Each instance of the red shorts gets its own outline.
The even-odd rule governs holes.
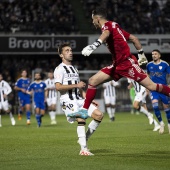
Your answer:
[[[113,80],[117,81],[121,78],[123,77],[127,77],[136,81],[136,82],[140,82],[141,81],[147,77],[147,74],[139,67],[138,62],[135,56],[131,55],[133,56],[129,57],[121,63],[119,65],[115,66],[113,65],[102,68],[101,71],[105,73],[106,74],[110,75],[113,79]]]

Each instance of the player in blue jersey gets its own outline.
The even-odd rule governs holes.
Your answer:
[[[45,102],[47,94],[46,91],[46,85],[41,79],[41,74],[39,73],[35,73],[35,78],[34,76],[35,81],[31,83],[32,84],[28,87],[27,92],[27,93],[31,95],[33,92],[34,94],[34,103],[36,118],[38,126],[39,128],[41,125],[41,118],[44,116],[45,112]]]
[[[161,54],[159,50],[156,49],[152,51],[152,57],[153,61],[149,62],[147,65],[147,72],[153,82],[165,85],[167,85],[167,81],[166,76],[170,74],[170,68],[168,63],[160,59],[161,58]],[[154,111],[155,114],[157,118],[160,123],[160,127],[161,125],[159,132],[161,135],[164,131],[164,127],[165,125],[162,119],[161,113],[159,109],[159,103],[157,102],[161,101],[163,105],[164,111],[165,111],[168,123],[168,129],[170,134],[170,108],[169,106],[170,102],[170,98],[161,93],[155,91],[151,91],[151,96],[152,104]]]
[[[31,107],[31,102],[30,95],[26,93],[26,91],[29,86],[31,82],[29,78],[27,76],[27,72],[24,68],[21,72],[21,75],[22,77],[18,79],[16,83],[15,82],[15,87],[13,88],[17,91],[18,91],[19,107],[18,119],[21,120],[21,116],[23,111],[24,111],[24,107],[26,111],[27,123],[29,125],[30,125],[30,121],[31,113],[30,109]]]

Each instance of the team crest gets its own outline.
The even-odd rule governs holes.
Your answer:
[[[128,74],[131,76],[129,77],[134,77],[135,74],[133,68],[129,69]]]
[[[43,84],[40,84],[40,87],[43,87]]]
[[[159,66],[160,71],[162,68],[162,66]]]

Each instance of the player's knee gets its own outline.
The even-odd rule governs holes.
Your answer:
[[[159,106],[158,102],[156,102],[152,104],[152,106],[154,110],[154,111],[158,111],[159,110]]]
[[[113,109],[116,108],[116,105],[111,105],[111,106]]]
[[[54,112],[57,110],[54,108],[51,110]]]
[[[133,104],[133,107],[138,110],[139,109],[139,105]]]
[[[106,104],[106,107],[111,107],[111,104]]]
[[[104,117],[103,113],[96,109],[92,114],[92,118],[98,121],[102,121],[103,117]]]
[[[8,114],[10,113],[10,110],[5,110],[5,113]]]
[[[85,126],[86,124],[86,122],[82,119],[78,119],[77,122],[78,122],[78,126]]]
[[[48,108],[49,113],[51,111],[53,110],[50,108]]]
[[[89,79],[88,83],[92,86],[94,87],[98,85],[98,83],[97,79],[93,76],[90,78]]]

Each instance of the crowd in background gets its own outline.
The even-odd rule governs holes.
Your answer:
[[[102,1],[94,0],[82,0],[86,17],[90,20],[88,21],[91,22],[91,12],[95,7],[96,6],[100,5],[107,8],[108,16],[109,19],[114,21],[120,24],[122,28],[124,28],[129,32],[135,34],[161,34],[170,33],[170,0],[130,0],[126,1],[122,0],[100,0]],[[94,27],[93,25],[92,28]]]
[[[36,34],[64,34],[79,33],[79,25],[78,21],[79,13],[76,13],[74,8],[69,0],[5,0],[0,0],[0,32],[7,32],[5,33],[14,32],[30,32]],[[170,33],[170,0],[130,0],[126,1],[122,0],[82,0],[76,2],[82,4],[84,11],[84,15],[89,21],[89,27],[91,24],[91,29],[95,29],[91,22],[91,11],[97,6],[102,6],[108,8],[108,18],[117,22],[124,28],[131,33],[136,34],[159,34]],[[84,20],[81,21],[84,22]]]
[[[7,33],[12,32],[14,33],[18,31],[24,32],[31,32],[35,34],[69,34],[72,32],[76,32],[78,31],[75,15],[71,5],[68,0],[34,0],[3,0],[1,1],[0,2],[0,31],[5,32]]]

